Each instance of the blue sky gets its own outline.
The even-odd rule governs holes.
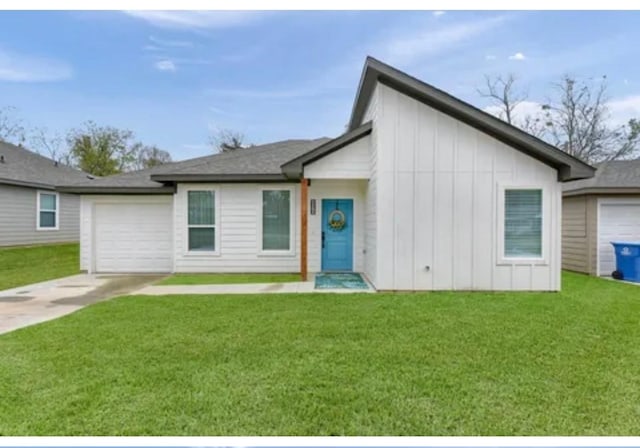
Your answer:
[[[488,103],[476,93],[486,74],[516,74],[528,89],[531,103],[543,101],[550,93],[550,84],[565,72],[586,78],[607,75],[614,121],[640,114],[640,12],[528,12],[524,11],[446,12],[421,11],[395,12],[102,12],[98,11],[0,12],[0,106],[14,106],[25,123],[63,133],[87,120],[133,130],[139,140],[169,150],[176,160],[211,153],[206,144],[209,133],[220,127],[242,131],[250,142],[261,143],[289,138],[311,138],[341,134],[349,116],[365,55],[376,57],[482,108]]]

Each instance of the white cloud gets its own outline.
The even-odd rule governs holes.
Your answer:
[[[163,60],[159,60],[154,63],[155,68],[161,71],[167,71],[174,72],[178,69],[177,68],[175,64],[172,60],[166,59],[161,59]]]
[[[42,57],[19,54],[0,48],[0,81],[21,82],[40,82],[59,81],[69,79],[73,77],[73,71],[70,65],[61,61]]]
[[[433,16],[438,17],[442,16],[442,15],[446,14],[446,11],[433,11]]]
[[[259,19],[264,14],[256,11],[124,11],[124,13],[132,17],[143,20],[154,26],[163,28],[180,29],[205,29],[226,28],[246,25]]]
[[[496,60],[496,56],[490,54],[485,56],[485,60],[489,61],[490,60]]]
[[[613,124],[619,125],[627,123],[630,118],[636,118],[640,117],[640,95],[633,95],[629,96],[611,100],[608,104],[609,110],[611,115],[610,118]]]
[[[526,58],[524,54],[520,52],[518,52],[510,56],[509,57],[510,60],[525,60]]]
[[[223,89],[208,89],[204,93],[216,97],[230,97],[236,99],[240,98],[245,99],[288,99],[317,96],[321,93],[319,89],[303,89],[275,90],[267,89],[263,90]]]
[[[421,28],[411,33],[388,37],[385,42],[380,44],[379,53],[382,59],[392,64],[405,65],[413,63],[425,57],[440,53],[462,42],[476,37],[489,31],[502,24],[506,20],[502,15],[490,18],[465,22],[438,28],[434,30]]]
[[[149,36],[149,40],[154,44],[159,47],[187,48],[189,48],[194,46],[193,42],[189,41],[179,40],[169,40],[157,38],[153,36]]]

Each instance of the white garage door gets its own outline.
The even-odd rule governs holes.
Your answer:
[[[611,241],[640,241],[640,202],[636,203],[624,202],[626,203],[600,203],[600,213],[598,230],[599,236],[598,251],[599,249],[599,271],[600,275],[609,276],[615,269],[615,257]]]
[[[140,203],[96,204],[95,209],[95,272],[170,272],[173,266],[172,259],[172,212],[171,197],[166,200],[158,203]]]

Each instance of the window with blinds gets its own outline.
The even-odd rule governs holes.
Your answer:
[[[215,202],[215,192],[210,190],[198,191],[188,191],[188,251],[215,251],[216,229]]]
[[[542,189],[505,189],[504,208],[505,213],[504,220],[504,258],[542,258]]]
[[[58,195],[55,193],[38,192],[38,205],[37,229],[40,230],[56,230],[58,227]]]
[[[288,190],[263,190],[262,195],[262,251],[289,251],[291,248],[291,231],[290,227],[291,219],[291,192]]]

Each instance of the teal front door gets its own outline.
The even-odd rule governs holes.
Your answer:
[[[354,229],[353,220],[353,199],[322,199],[322,271],[353,271],[353,233]]]

